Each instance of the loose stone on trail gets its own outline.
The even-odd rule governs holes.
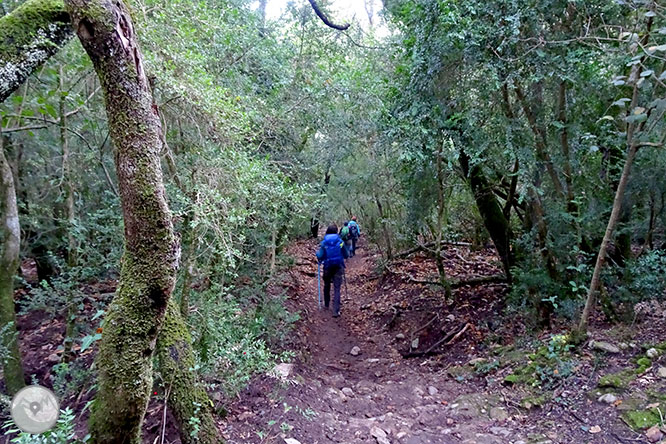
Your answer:
[[[616,346],[610,343],[603,341],[597,341],[591,340],[589,344],[590,348],[591,348],[609,353],[613,354],[620,353],[620,349]]]
[[[370,433],[376,440],[378,444],[390,444],[390,442],[386,433],[384,430],[376,426],[371,428]]]
[[[272,376],[282,380],[286,380],[291,374],[295,365],[291,363],[282,363],[275,366],[268,374]]]
[[[611,393],[607,393],[598,398],[598,401],[604,403],[611,404],[615,403],[618,399],[615,395]]]

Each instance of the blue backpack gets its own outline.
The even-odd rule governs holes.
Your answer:
[[[322,241],[322,245],[325,251],[325,256],[324,265],[327,267],[333,265],[344,265],[344,259],[343,255],[342,250],[344,244],[341,238],[336,234],[330,234],[325,236],[324,240]]]

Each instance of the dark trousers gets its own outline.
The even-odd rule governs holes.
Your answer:
[[[340,313],[341,293],[341,286],[343,278],[343,267],[338,265],[333,265],[328,267],[325,266],[323,275],[324,283],[324,304],[328,309],[330,301],[330,297],[331,281],[334,286],[333,313]]]
[[[319,222],[317,219],[313,218],[311,220],[311,236],[316,239],[318,237],[319,227]]]
[[[352,238],[352,241],[351,256],[354,256],[355,254],[356,249],[356,245],[358,238]]]

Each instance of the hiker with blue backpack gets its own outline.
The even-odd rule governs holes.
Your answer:
[[[351,238],[351,244],[350,255],[351,257],[355,256],[356,248],[356,244],[361,234],[360,228],[356,221],[356,216],[353,216],[350,222],[348,222],[349,234]]]
[[[341,287],[343,279],[345,265],[344,260],[349,257],[347,249],[344,242],[340,236],[336,225],[332,224],[327,229],[324,239],[320,244],[320,249],[316,254],[319,264],[323,264],[324,294],[324,305],[325,309],[329,309],[330,299],[330,292],[331,282],[334,286],[333,311],[333,317],[340,317],[341,293]]]

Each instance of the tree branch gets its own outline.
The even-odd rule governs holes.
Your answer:
[[[337,30],[344,31],[350,27],[349,23],[343,25],[339,25],[332,23],[320,8],[317,4],[315,0],[309,0],[312,7],[317,16],[323,21],[323,23],[332,28]]]
[[[60,49],[73,35],[69,15],[66,11],[61,0],[28,0],[9,14],[0,18],[0,79],[0,102],[4,101],[10,95],[40,66]]]

